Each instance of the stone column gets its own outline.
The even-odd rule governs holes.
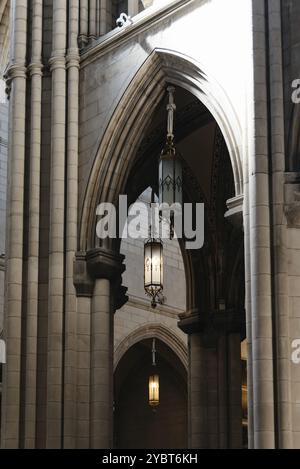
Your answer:
[[[282,52],[281,7],[281,0],[268,1],[269,7],[269,43],[270,89],[271,128],[272,150],[272,180],[273,240],[274,266],[275,308],[274,314],[276,319],[276,341],[278,420],[278,448],[289,449],[293,448],[292,433],[291,388],[291,368],[289,334],[289,310],[287,229],[285,220],[283,218],[284,206],[285,159],[284,142],[285,138],[284,119],[283,79]]]
[[[268,163],[268,143],[266,69],[265,58],[266,54],[265,33],[264,22],[260,20],[265,17],[264,2],[253,0],[253,13],[254,33],[256,40],[254,46],[254,102],[249,114],[249,125],[254,127],[249,134],[254,140],[250,141],[249,154],[249,222],[250,244],[251,280],[251,309],[253,388],[253,409],[254,447],[258,449],[271,449],[275,447],[274,383],[273,364],[274,357],[273,350],[273,324],[271,272],[270,225],[270,208]]]
[[[79,41],[79,45],[80,47],[84,47],[88,42],[88,37],[89,21],[88,16],[89,18],[89,9],[88,0],[80,0],[80,24]]]
[[[65,304],[65,324],[64,393],[64,448],[76,448],[76,390],[77,368],[77,323],[76,300],[76,293],[73,282],[73,264],[77,247],[78,173],[78,123],[79,101],[79,53],[77,45],[79,16],[79,0],[69,0],[69,23],[67,61],[68,104],[67,113],[67,184],[66,239]]]
[[[190,345],[189,386],[189,428],[190,432],[189,437],[189,447],[196,449],[208,449],[208,400],[206,383],[207,375],[207,363],[206,350],[203,344],[203,340],[200,334],[192,334],[189,341]]]
[[[103,35],[110,31],[110,30],[115,28],[117,26],[114,24],[112,24],[112,4],[113,3],[108,0],[98,0],[99,4],[100,4],[99,11],[99,35]]]
[[[12,10],[11,17],[13,21],[11,51],[11,62],[7,73],[8,83],[10,90],[10,113],[8,167],[8,212],[7,216],[6,275],[5,315],[4,336],[7,346],[7,363],[4,367],[2,405],[1,448],[18,448],[19,444],[20,416],[20,388],[21,366],[21,327],[22,303],[23,244],[24,176],[25,153],[26,88],[26,55],[27,33],[27,0],[15,0],[11,6]]]
[[[42,65],[41,61],[42,45],[43,0],[34,0],[32,7],[32,56],[29,68],[31,79],[31,121],[30,154],[29,197],[28,247],[27,294],[26,325],[26,354],[25,399],[24,444],[25,448],[35,448],[36,424],[37,348],[38,308],[39,270],[39,249],[40,185],[41,133],[41,109],[42,87]]]
[[[90,401],[91,393],[90,394],[91,385],[91,299],[93,295],[94,285],[94,281],[91,279],[87,270],[86,253],[77,252],[74,264],[74,281],[77,297],[77,371],[76,388],[77,398],[76,421],[76,448],[81,449],[86,449],[90,448]]]
[[[97,15],[96,0],[90,0],[89,3],[89,39],[92,40],[96,38],[97,25],[96,22]]]
[[[132,17],[138,14],[139,12],[139,0],[128,0],[128,15]]]
[[[52,55],[50,62],[52,77],[52,113],[51,136],[51,164],[50,187],[50,220],[49,265],[48,322],[48,350],[47,373],[47,439],[46,444],[47,448],[60,448],[62,444],[62,419],[63,373],[62,369],[63,357],[64,302],[64,290],[65,260],[64,252],[65,246],[64,236],[65,214],[65,162],[66,88],[66,39],[67,13],[66,2],[59,0],[53,0],[53,32]]]
[[[91,448],[95,449],[104,448],[112,448],[113,442],[113,364],[113,319],[110,302],[110,281],[107,279],[96,279],[95,286],[92,302],[91,328],[92,332],[91,365]]]
[[[239,333],[230,333],[227,340],[228,346],[228,362],[227,366],[228,370],[228,410],[229,432],[229,448],[236,449],[241,449],[243,445],[242,442],[242,387],[241,370],[242,366],[241,359],[241,339]]]
[[[244,173],[247,174],[244,189],[244,209],[243,213],[244,225],[244,231],[245,235],[244,238],[245,260],[245,298],[246,320],[247,353],[247,387],[248,409],[248,449],[254,449],[254,433],[253,410],[253,378],[252,355],[252,322],[251,299],[251,276],[250,239],[249,204],[249,194],[248,171],[248,165],[245,161],[244,168]]]
[[[91,324],[91,387],[90,418],[90,447],[94,449],[113,448],[113,316],[115,307],[111,293],[116,281],[118,282],[124,269],[123,263],[124,257],[104,248],[97,248],[87,253],[88,270],[91,277],[95,279],[95,286],[92,301]]]

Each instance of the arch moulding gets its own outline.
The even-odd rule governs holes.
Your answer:
[[[95,247],[96,207],[101,202],[109,202],[116,203],[119,195],[123,193],[139,145],[150,121],[154,110],[164,95],[166,84],[170,83],[183,88],[190,92],[204,104],[214,117],[221,130],[227,145],[231,161],[235,184],[235,195],[240,197],[243,193],[242,134],[240,122],[226,93],[217,81],[206,73],[201,65],[189,57],[174,51],[163,49],[155,49],[140,68],[125,91],[100,142],[88,182],[80,219],[79,244],[82,251]]]
[[[179,359],[187,371],[188,369],[188,353],[187,348],[183,341],[173,333],[166,327],[160,324],[147,324],[140,327],[127,336],[116,348],[114,352],[114,369],[115,371],[121,359],[132,346],[144,340],[155,338],[166,344]]]

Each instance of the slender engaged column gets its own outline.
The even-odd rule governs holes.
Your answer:
[[[7,346],[7,363],[4,368],[3,385],[3,395],[1,437],[1,448],[18,448],[19,444],[20,416],[20,388],[21,366],[21,327],[22,305],[23,239],[24,176],[25,154],[25,130],[26,108],[26,70],[25,66],[26,56],[27,30],[27,0],[15,0],[11,6],[12,10],[11,15],[13,21],[11,51],[11,62],[8,72],[8,83],[11,89],[10,100],[10,112],[8,164],[8,212],[7,216],[6,275],[5,315],[4,334]]]
[[[128,0],[128,14],[132,17],[138,14],[139,12],[139,0]]]
[[[31,79],[31,124],[30,157],[29,195],[28,252],[28,262],[26,332],[26,355],[25,400],[25,423],[24,444],[25,448],[34,448],[36,435],[36,422],[37,346],[38,302],[39,268],[39,233],[40,199],[40,169],[41,147],[41,108],[42,86],[42,65],[41,61],[42,45],[42,34],[43,0],[34,0],[32,12],[32,58],[29,68]]]
[[[278,392],[278,446],[283,449],[291,449],[293,445],[292,436],[291,383],[291,369],[289,335],[289,308],[288,275],[287,232],[286,224],[282,217],[284,210],[284,188],[285,166],[285,155],[283,145],[285,135],[284,126],[284,109],[282,63],[281,0],[271,0],[269,4],[270,81],[271,101],[272,152],[273,186],[273,239],[276,315],[277,386]]]
[[[189,406],[189,417],[190,421],[189,426],[190,432],[189,439],[191,448],[204,449],[208,449],[208,433],[207,429],[208,421],[208,415],[207,404],[208,400],[206,382],[207,378],[206,361],[206,350],[203,346],[200,334],[192,334],[190,337],[190,357],[189,382],[190,388],[189,397],[190,401]]]
[[[109,32],[110,30],[115,28],[116,26],[115,22],[112,17],[113,12],[112,9],[112,2],[108,0],[98,0],[99,4],[100,4],[99,9],[99,35],[103,35]]]
[[[110,281],[106,279],[96,279],[95,286],[92,302],[92,321],[91,325],[92,335],[91,362],[91,448],[95,449],[98,448],[112,448],[113,442],[113,433],[112,429],[113,415],[113,318],[111,310],[110,297]]]
[[[229,440],[229,447],[232,449],[242,449],[242,391],[241,366],[242,368],[241,359],[241,345],[240,334],[236,333],[233,333],[228,336],[228,376],[229,374],[228,385],[229,388],[228,393],[229,407],[228,411],[229,417],[229,427],[230,431]]]
[[[251,278],[250,237],[249,214],[249,195],[248,172],[248,166],[246,162],[245,163],[244,173],[247,175],[246,178],[244,194],[244,208],[243,212],[244,222],[244,230],[245,236],[244,240],[245,258],[245,297],[246,319],[247,352],[247,389],[248,411],[248,449],[254,449],[254,434],[253,411],[253,378],[252,355],[252,322],[251,299]]]
[[[50,197],[50,236],[49,259],[48,336],[47,390],[47,448],[60,448],[62,444],[62,406],[63,386],[62,377],[64,307],[64,235],[65,213],[65,128],[66,120],[65,116],[66,108],[66,61],[65,57],[66,47],[66,38],[67,16],[66,2],[59,0],[53,0],[53,50],[50,62],[52,77],[52,115]]]
[[[79,54],[77,46],[79,11],[79,0],[69,0],[69,48],[67,56],[68,89],[67,130],[67,195],[66,230],[66,272],[65,276],[66,280],[65,297],[65,349],[64,410],[64,448],[76,448],[76,390],[77,368],[77,327],[76,304],[76,293],[73,282],[73,263],[75,256],[77,245],[77,226],[78,176],[78,131],[79,89]]]
[[[96,0],[90,0],[89,5],[90,3],[89,10],[89,37],[91,40],[96,38],[96,19],[97,15]]]
[[[79,41],[80,47],[84,47],[88,42],[88,37],[89,21],[88,19],[89,15],[89,11],[88,0],[80,0],[80,28]]]
[[[274,385],[273,362],[274,358],[273,347],[273,323],[271,273],[270,224],[270,208],[268,162],[268,139],[260,136],[268,136],[267,110],[266,63],[260,57],[265,57],[266,51],[265,41],[256,41],[254,48],[254,98],[252,114],[249,119],[249,123],[253,122],[253,140],[250,144],[249,161],[249,204],[251,279],[251,299],[253,390],[253,405],[254,445],[255,449],[273,449],[275,445]],[[255,27],[259,28],[261,38],[265,37],[264,25],[260,18],[265,17],[264,2],[253,0],[253,20]],[[260,60],[256,67],[255,60]],[[257,29],[254,34],[258,34]]]
[[[91,375],[90,371],[91,359],[91,299],[88,297],[79,297],[77,300],[77,318],[78,344],[77,351],[78,355],[77,362],[77,407],[76,432],[77,438],[76,447],[79,449],[88,449],[90,446],[90,383]]]

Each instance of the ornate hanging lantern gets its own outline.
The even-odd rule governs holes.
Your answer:
[[[149,376],[149,405],[153,408],[157,407],[160,403],[159,398],[159,375],[156,373]],[[153,338],[152,347],[152,366],[156,367],[156,355],[155,342],[155,338]]]
[[[169,101],[167,107],[168,116],[167,137],[167,142],[161,154],[159,164],[159,200],[160,204],[165,203],[172,205],[176,203],[182,205],[182,188],[183,182],[181,161],[174,145],[174,115],[176,108],[174,97],[175,87],[168,87],[167,89],[169,96]]]
[[[146,241],[144,248],[144,286],[146,294],[152,299],[151,305],[154,309],[159,299],[159,295],[163,289],[163,245],[160,239],[151,238]]]
[[[159,377],[156,373],[155,375],[151,375],[149,378],[149,405],[152,407],[157,407],[159,404]]]

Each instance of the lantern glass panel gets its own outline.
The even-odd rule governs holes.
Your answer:
[[[159,405],[159,376],[157,375],[151,375],[149,378],[149,404],[150,406],[155,407]]]
[[[160,241],[150,240],[145,244],[144,253],[145,282],[145,288],[161,289],[163,286],[163,259],[162,244]]]
[[[170,205],[177,203],[182,204],[182,165],[180,159],[174,155],[162,155],[159,164],[159,199],[160,203],[166,203]]]

